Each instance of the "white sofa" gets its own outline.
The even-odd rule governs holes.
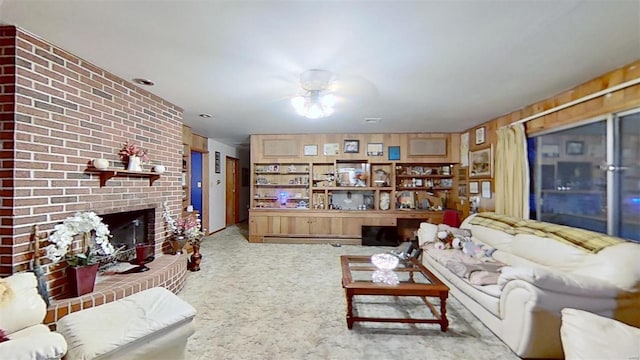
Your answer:
[[[561,319],[561,310],[568,307],[585,310],[640,328],[640,244],[579,229],[584,237],[594,236],[622,242],[593,251],[588,251],[557,239],[557,233],[545,233],[544,229],[549,228],[576,231],[577,229],[529,220],[510,218],[508,222],[526,222],[536,229],[524,228],[503,224],[501,229],[485,225],[475,224],[485,216],[495,216],[495,214],[470,215],[459,227],[471,230],[471,240],[476,243],[485,244],[485,248],[495,248],[491,258],[505,265],[496,276],[497,284],[472,285],[468,278],[456,276],[451,267],[442,263],[441,250],[434,250],[432,242],[438,229],[437,225],[422,223],[418,232],[419,243],[425,249],[422,262],[451,288],[450,292],[521,358],[563,358],[563,351],[560,333]],[[461,250],[443,250],[453,252]]]
[[[10,340],[0,343],[0,358],[17,360],[26,359],[44,360],[49,359],[61,359],[67,350],[67,343],[61,334],[52,331],[46,326],[42,324],[47,312],[45,303],[37,292],[37,281],[33,272],[24,272],[0,279],[0,327]]]

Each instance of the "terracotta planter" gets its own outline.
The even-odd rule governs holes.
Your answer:
[[[81,296],[88,293],[93,292],[97,273],[99,265],[98,263],[90,265],[77,267],[69,267],[67,270],[67,275],[70,297],[76,297]]]

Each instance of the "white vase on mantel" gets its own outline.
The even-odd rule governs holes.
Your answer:
[[[130,156],[128,161],[128,165],[127,170],[130,171],[142,171],[141,160],[141,158],[137,156]]]

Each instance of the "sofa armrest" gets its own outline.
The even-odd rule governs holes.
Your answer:
[[[614,285],[601,280],[579,275],[570,274],[541,267],[512,267],[508,266],[502,268],[501,273],[498,279],[498,285],[503,288],[509,281],[516,280],[521,280],[530,283],[534,286],[541,289],[564,294],[602,298],[614,298],[624,291]]]
[[[520,279],[512,279],[505,284],[500,297],[499,315],[502,320],[502,338],[520,357],[547,358],[563,358],[559,329],[561,322],[560,310],[567,307],[575,307],[610,317],[637,317],[637,302],[640,298],[623,300],[614,296],[602,297],[564,293],[538,287],[531,282]]]
[[[434,224],[424,222],[420,224],[420,228],[418,229],[417,233],[419,245],[421,247],[431,242],[435,242],[435,237],[438,230],[438,226]]]
[[[53,332],[39,332],[27,336],[11,337],[10,335],[11,340],[0,343],[0,354],[3,359],[23,360],[38,360],[61,359],[67,351],[67,344],[64,338],[61,334]]]

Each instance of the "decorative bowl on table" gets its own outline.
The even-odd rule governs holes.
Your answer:
[[[399,262],[399,258],[391,254],[385,253],[377,254],[371,256],[371,263],[379,269],[382,270],[389,271],[394,269],[398,266]]]

